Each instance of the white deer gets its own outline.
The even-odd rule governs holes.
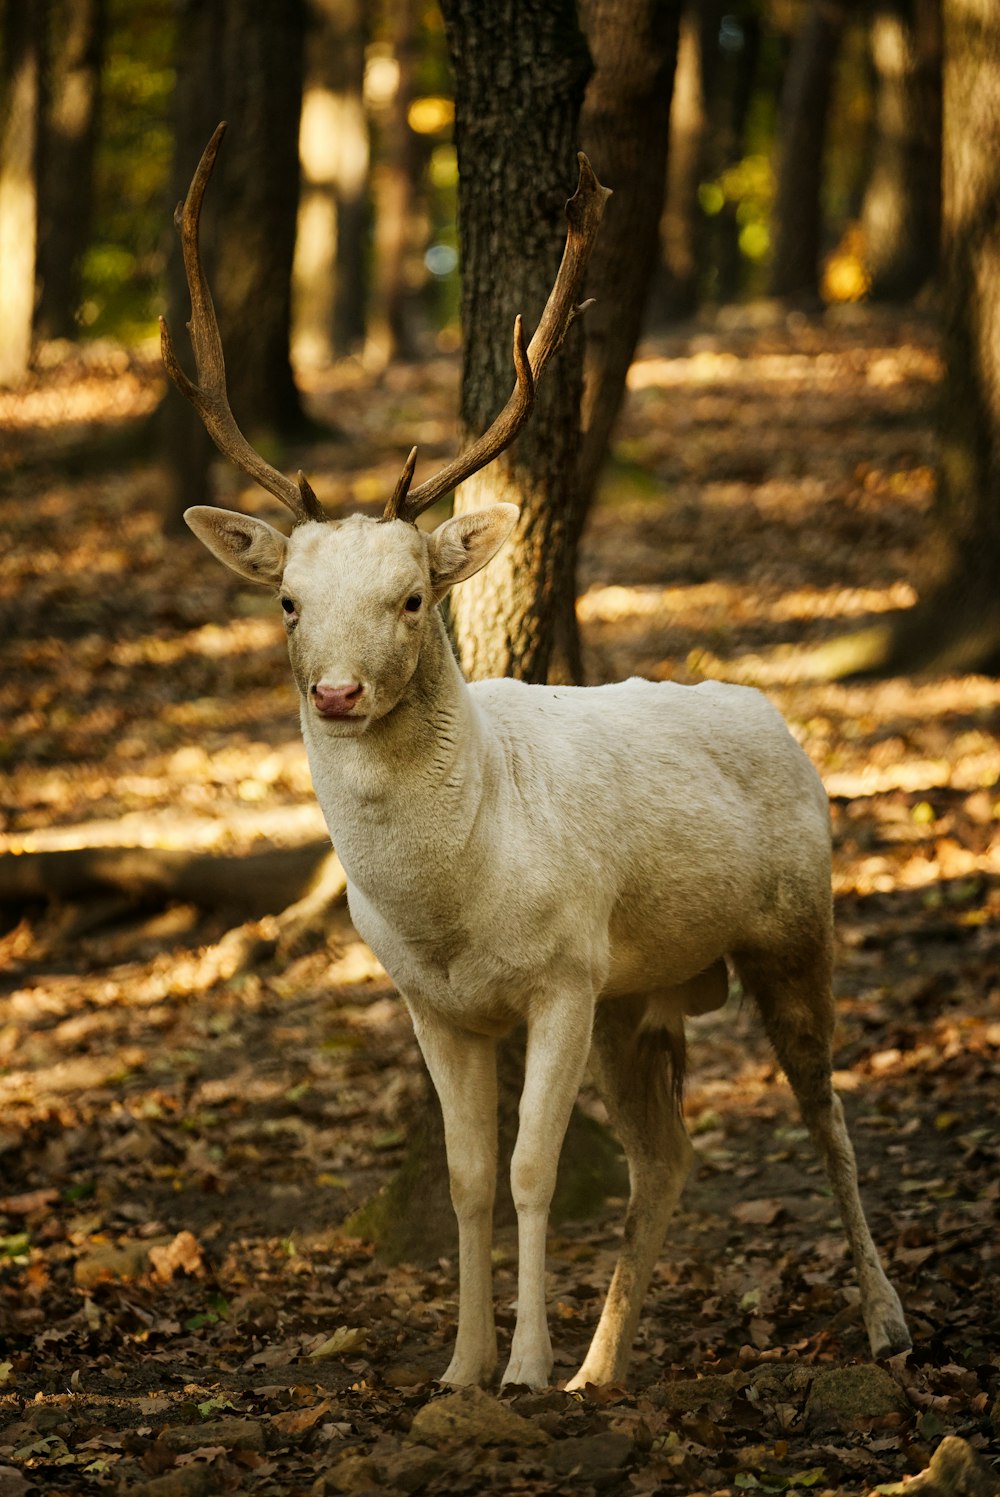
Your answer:
[[[491,1235],[497,1148],[495,1042],[522,1023],[527,1029],[525,1076],[511,1174],[519,1241],[517,1320],[503,1382],[546,1387],[554,1367],[545,1309],[546,1223],[564,1132],[588,1062],[628,1157],[631,1191],[621,1252],[594,1339],[570,1389],[623,1380],[649,1279],[693,1157],[679,1105],[684,1015],[719,1007],[727,995],[727,958],[753,996],[829,1173],[857,1270],[872,1354],[884,1356],[911,1345],[900,1302],[881,1268],[859,1197],[853,1151],[831,1082],[832,929],[828,803],[819,776],[772,706],[755,690],[711,682],[691,687],[637,680],[583,690],[496,680],[466,684],[453,656],[437,607],[450,589],[488,563],[513,529],[517,508],[504,504],[421,530],[415,516],[512,441],[530,410],[535,380],[566,331],[606,195],[583,158],[562,266],[531,346],[515,331],[516,390],[500,418],[470,450],[412,492],[413,452],[382,518],[328,520],[301,473],[294,483],[266,464],[244,441],[228,407],[221,343],[197,245],[200,207],[222,128],[204,154],[179,218],[191,297],[198,386],[180,370],[164,326],[164,361],[226,454],[291,508],[297,523],[288,537],[261,520],[205,506],[187,510],[186,521],[208,548],[239,575],[273,588],[281,602],[314,787],[347,876],[351,917],[402,993],[443,1110],[451,1193],[458,1222],[460,1302],[456,1345],[444,1383],[486,1384],[498,1363],[491,1280]]]

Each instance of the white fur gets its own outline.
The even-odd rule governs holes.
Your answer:
[[[461,1384],[489,1380],[497,1358],[490,1279],[490,1236],[496,1165],[495,1040],[522,1022],[527,1026],[526,1074],[511,1175],[520,1247],[518,1317],[505,1381],[545,1386],[553,1368],[545,1308],[545,1230],[559,1150],[592,1044],[631,1162],[633,1194],[626,1245],[591,1352],[572,1386],[623,1377],[643,1293],[691,1155],[675,1106],[661,1108],[655,1141],[641,1120],[643,1103],[611,1074],[637,1033],[657,1027],[677,1035],[684,1015],[725,1000],[725,956],[773,953],[780,966],[800,950],[829,947],[830,853],[827,801],[819,777],[773,707],[757,691],[710,682],[692,688],[636,680],[590,689],[463,681],[435,606],[451,585],[486,564],[508,533],[517,512],[501,507],[448,522],[430,536],[403,522],[306,524],[286,540],[261,522],[210,510],[189,511],[189,523],[217,555],[248,577],[273,582],[297,605],[288,645],[302,701],[302,728],[316,791],[347,877],[351,916],[406,1000],[443,1109],[452,1193],[460,1231],[460,1310],[456,1351],[443,1380]],[[880,1346],[906,1335],[897,1299],[882,1274],[860,1209],[846,1135],[827,1104],[814,1128],[825,1151],[862,1275],[869,1331]],[[315,710],[311,687],[362,686],[356,716],[330,721]],[[594,1028],[597,1003],[611,1006],[608,1023]],[[424,600],[416,616],[404,604],[417,594]]]

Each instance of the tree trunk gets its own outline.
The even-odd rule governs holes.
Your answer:
[[[992,0],[944,0],[943,186],[942,239],[945,377],[941,400],[938,492],[927,544],[921,600],[913,609],[886,618],[817,652],[816,667],[828,677],[904,671],[996,672],[1000,667],[1000,258],[1000,12]]]
[[[688,0],[681,17],[676,70],[670,115],[665,204],[661,221],[662,256],[651,291],[651,311],[660,325],[688,316],[696,310],[702,273],[704,218],[698,191],[705,172],[710,125],[710,109],[718,52],[718,36],[722,0]]]
[[[540,6],[525,0],[501,0],[487,8],[473,0],[446,0],[442,7],[455,77],[464,350],[461,414],[466,436],[481,434],[504,404],[513,384],[511,337],[515,316],[523,312],[527,334],[534,330],[555,276],[565,239],[565,203],[575,188],[579,113],[590,64],[571,0]],[[531,421],[515,446],[456,493],[456,511],[467,512],[505,499],[518,504],[522,513],[512,541],[489,566],[453,594],[452,617],[462,666],[471,677],[512,675],[535,683],[547,679],[560,604],[573,595],[579,499],[576,480],[583,342],[576,326],[540,385]]]
[[[40,186],[39,299],[36,331],[44,338],[74,338],[78,335],[77,314],[81,299],[81,265],[89,243],[92,217],[94,162],[98,126],[101,71],[105,36],[106,0],[66,0],[56,8],[50,95],[43,122],[44,140]]]
[[[819,294],[819,266],[822,236],[822,194],[824,153],[830,100],[835,67],[847,14],[846,0],[809,0],[806,16],[795,39],[782,94],[779,131],[780,149],[774,220],[774,256],[771,273],[771,294],[786,298],[817,301]]]
[[[581,141],[600,180],[614,189],[591,259],[587,285],[597,304],[587,313],[580,446],[569,536],[574,570],[578,542],[598,485],[638,338],[660,244],[659,229],[665,188],[671,102],[677,58],[681,0],[644,0],[625,10],[614,0],[582,0],[581,17],[596,68],[587,86],[580,124]],[[561,597],[563,610],[560,645],[570,676],[579,681],[582,676],[573,587]]]
[[[717,59],[717,76],[711,106],[708,154],[708,177],[716,180],[739,164],[746,154],[747,126],[761,62],[761,21],[755,12],[745,8],[740,16],[741,46]],[[744,287],[745,262],[740,246],[740,228],[736,205],[728,196],[707,227],[704,259],[712,271],[707,293],[715,303],[724,304],[738,298]]]
[[[413,289],[409,283],[408,264],[411,255],[421,158],[416,137],[409,123],[409,109],[414,97],[418,39],[418,11],[415,0],[391,0],[389,7],[393,54],[398,71],[394,89],[377,111],[379,148],[373,174],[373,192],[375,203],[374,249],[374,281],[367,355],[373,365],[382,366],[398,359],[411,359],[417,356],[417,339],[413,321]]]
[[[465,340],[462,412],[467,434],[481,433],[503,405],[513,384],[510,347],[514,317],[521,311],[531,333],[554,281],[566,234],[564,203],[575,187],[577,122],[589,61],[570,0],[547,6],[507,0],[487,9],[474,0],[445,0],[442,6],[455,73]],[[500,558],[455,591],[452,617],[463,662],[474,676],[505,672],[530,680],[545,680],[560,589],[572,598],[575,480],[583,340],[572,336],[539,383],[535,411],[515,448],[461,489],[455,503],[467,510],[509,498],[523,507],[511,565]],[[456,1234],[450,1202],[440,1108],[431,1097],[411,1130],[405,1165],[384,1192],[352,1219],[349,1228],[374,1238],[386,1258],[432,1257],[451,1250]],[[617,1149],[602,1129],[576,1110],[563,1149],[552,1216],[584,1215],[625,1182]],[[523,1069],[522,1046],[513,1039],[499,1047],[501,1159],[509,1156],[516,1132]],[[509,1189],[501,1182],[495,1219],[503,1225],[515,1219]],[[488,112],[480,107],[487,94],[495,104]]]
[[[302,177],[294,267],[294,345],[298,357],[318,368],[329,364],[334,358],[362,351],[366,332],[369,144],[363,97],[367,19],[365,0],[309,0],[311,11],[300,139]]]
[[[996,668],[1000,661],[1000,284],[1000,13],[992,0],[945,0],[943,243],[945,309],[944,348],[947,370],[942,400],[941,465],[932,552],[937,560],[939,582],[921,611],[923,651],[914,640],[916,662],[946,665],[953,669]]]
[[[940,0],[878,0],[871,24],[871,53],[876,82],[874,156],[862,210],[866,265],[874,298],[909,300],[935,275],[939,261],[941,173],[941,29]]]
[[[182,200],[202,150],[219,119],[229,119],[229,128],[202,216],[203,257],[212,283],[224,346],[231,407],[246,436],[260,444],[300,434],[306,423],[292,373],[289,351],[292,265],[298,197],[298,140],[303,60],[304,16],[301,0],[265,7],[252,0],[186,0],[179,22],[173,203]],[[165,519],[168,530],[179,528],[183,507],[208,500],[207,467],[213,447],[184,397],[170,387],[161,410],[163,453],[170,480]],[[177,334],[191,315],[177,238],[173,236],[168,272],[168,317],[183,359],[183,341]]]
[[[15,384],[26,375],[30,362],[36,289],[37,205],[38,154],[47,0],[7,0],[4,15],[4,96],[0,118],[0,386]]]

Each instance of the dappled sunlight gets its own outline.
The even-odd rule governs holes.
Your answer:
[[[911,585],[901,581],[887,588],[798,588],[790,591],[766,590],[717,582],[667,588],[608,586],[592,586],[577,602],[577,616],[582,624],[636,621],[676,622],[682,627],[694,628],[723,616],[735,620],[755,620],[786,623],[815,619],[845,619],[912,606],[917,597]]]
[[[740,355],[725,349],[705,348],[682,357],[639,357],[632,363],[627,382],[629,390],[672,389],[704,385],[751,384],[758,390],[768,385],[781,386],[791,384],[818,390],[838,390],[846,376],[856,379],[860,375],[874,390],[917,381],[935,383],[941,378],[942,366],[938,353],[926,347],[905,344],[890,348],[868,347],[840,352],[822,348],[814,352],[767,352]]]

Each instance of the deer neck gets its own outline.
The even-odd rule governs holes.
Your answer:
[[[326,734],[303,703],[302,729],[315,788],[335,846],[351,881],[366,884],[365,870],[375,870],[383,853],[393,858],[426,857],[431,848],[442,857],[467,844],[488,780],[486,768],[497,749],[454,658],[439,615],[430,626],[415,671],[398,705],[357,738],[339,738]]]

